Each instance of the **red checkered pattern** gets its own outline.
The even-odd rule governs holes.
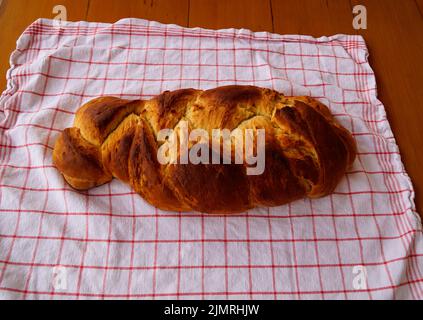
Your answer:
[[[375,78],[367,59],[368,53],[364,40],[359,36],[340,35],[316,39],[308,36],[285,36],[231,29],[221,30],[189,29],[136,19],[125,19],[114,24],[74,23],[58,26],[49,20],[38,20],[23,33],[11,58],[7,89],[0,98],[0,297],[35,299],[86,299],[90,298],[187,299],[346,299],[423,298],[423,242],[421,222],[415,210],[413,188],[405,171],[382,104],[377,98]],[[126,98],[149,98],[163,91],[186,87],[207,88],[236,83],[272,88],[289,95],[311,95],[329,106],[339,122],[352,132],[358,144],[359,156],[333,194],[322,199],[303,199],[282,207],[253,209],[244,214],[227,216],[162,211],[150,206],[127,186],[118,181],[84,192],[71,189],[52,165],[52,148],[59,132],[72,124],[75,112],[80,105],[98,95],[110,95]]]

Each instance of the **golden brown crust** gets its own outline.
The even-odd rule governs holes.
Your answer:
[[[98,149],[84,139],[82,137],[78,128],[66,128],[56,141],[53,153],[53,162],[58,169],[64,176],[69,183],[76,189],[86,189],[103,184],[111,180],[112,176],[105,172],[101,159],[101,155]]]
[[[287,97],[273,90],[250,86],[237,86],[233,85],[208,90],[184,89],[163,93],[147,101],[132,101],[109,97],[100,97],[85,104],[77,112],[73,128],[65,129],[59,137],[54,148],[53,161],[70,185],[78,189],[87,189],[107,182],[115,177],[130,185],[151,204],[164,210],[183,211],[193,210],[211,213],[228,213],[241,212],[257,206],[278,206],[305,196],[320,197],[332,192],[348,167],[354,161],[356,153],[355,141],[347,130],[337,123],[326,106],[311,97]],[[213,149],[209,148],[210,164],[160,164],[156,155],[161,142],[156,140],[159,130],[180,128],[182,121],[187,121],[190,130],[201,128],[211,134],[212,129],[247,130],[265,129],[265,169],[262,175],[246,175],[246,164],[211,164]]]
[[[129,154],[128,164],[130,183],[136,192],[143,196],[143,198],[153,205],[161,204],[159,206],[161,209],[175,211],[186,211],[190,208],[182,202],[180,203],[168,186],[161,172],[161,166],[157,159],[157,144],[154,135],[145,120],[142,119],[137,125],[134,137]]]
[[[131,113],[135,112],[140,103],[139,101],[135,101],[125,100],[113,97],[106,96],[94,99],[82,106],[77,112],[75,117],[74,126],[80,128],[82,136],[89,142],[96,146],[100,146],[106,138],[120,123],[125,117]]]

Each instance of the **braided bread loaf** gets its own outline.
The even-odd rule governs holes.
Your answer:
[[[278,206],[302,197],[322,197],[332,192],[350,164],[354,161],[356,150],[355,142],[347,130],[335,122],[328,108],[310,97],[287,97],[273,90],[249,86],[226,86],[208,90],[184,89],[163,93],[148,101],[133,101],[104,96],[90,101],[77,110],[74,127],[63,130],[56,142],[53,154],[53,162],[69,184],[76,189],[88,189],[108,182],[114,177],[128,184],[149,203],[163,210],[180,211],[193,210],[210,213],[230,213],[241,212],[256,206]],[[182,120],[187,121],[190,130],[200,127],[210,133],[213,128],[265,130],[265,171],[260,175],[246,175],[246,164],[171,163],[164,165],[158,161],[157,154],[160,143],[157,139],[158,132],[164,128],[177,129]]]

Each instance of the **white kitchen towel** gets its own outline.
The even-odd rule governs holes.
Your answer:
[[[0,96],[0,298],[52,299],[125,298],[146,299],[340,299],[423,298],[423,242],[421,220],[415,211],[413,188],[404,168],[382,104],[377,98],[375,78],[368,61],[368,52],[363,37],[342,35],[318,38],[231,29],[219,30],[193,29],[136,19],[125,19],[112,24],[82,22],[58,24],[51,20],[41,19],[32,24],[21,36],[11,57],[7,90]],[[52,164],[52,147],[61,130],[72,125],[75,112],[80,105],[99,95],[110,95],[130,99],[149,98],[163,91],[189,87],[205,89],[228,84],[255,85],[275,89],[287,95],[309,95],[328,105],[338,121],[352,132],[358,144],[358,157],[333,194],[321,199],[304,199],[276,208],[256,208],[245,213],[227,216],[192,213],[164,212],[149,205],[126,185],[117,180],[85,192],[73,191]]]

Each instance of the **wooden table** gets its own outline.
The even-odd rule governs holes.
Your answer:
[[[221,0],[114,0],[0,0],[0,36],[2,47],[0,54],[0,87],[5,88],[5,75],[10,54],[15,47],[16,39],[29,24],[40,17],[52,18],[56,15],[53,11],[54,6],[60,4],[66,7],[68,20],[75,21],[80,20],[110,22],[127,17],[137,17],[190,27],[221,28],[246,28],[256,31],[268,31],[283,34],[307,34],[315,36],[331,35],[339,33],[354,34],[358,33],[365,37],[370,51],[370,60],[377,77],[379,96],[386,108],[389,120],[401,151],[403,161],[415,187],[417,211],[422,215],[423,203],[423,170],[420,166],[423,157],[423,0]],[[355,30],[352,26],[353,15],[352,8],[359,4],[366,6],[368,18],[367,30]]]

